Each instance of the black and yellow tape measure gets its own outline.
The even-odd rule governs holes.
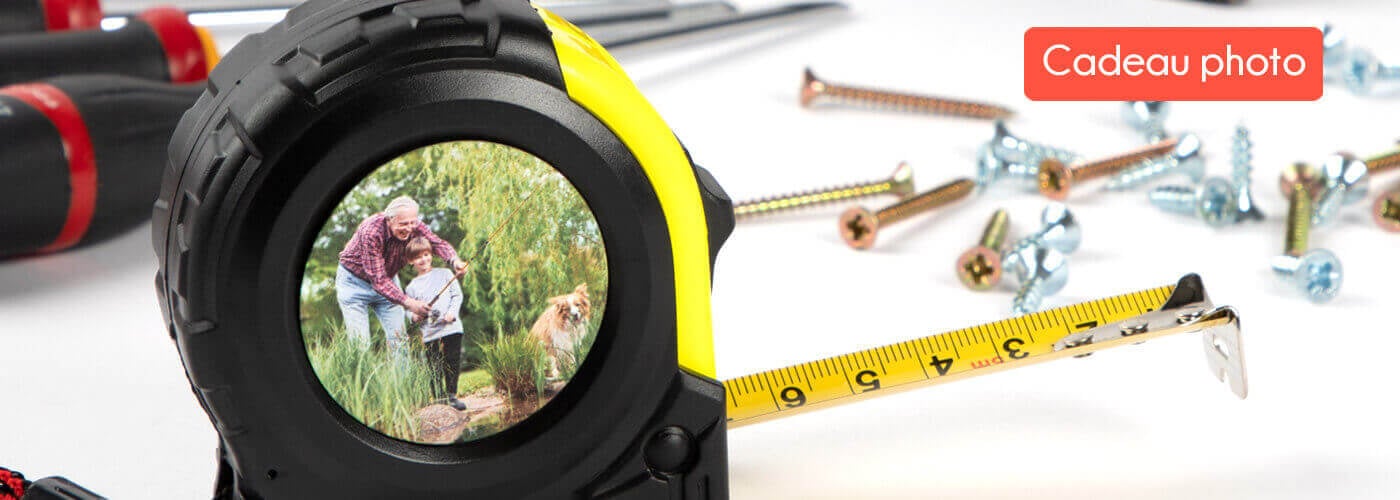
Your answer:
[[[1233,311],[1213,308],[1194,276],[1180,284],[731,380],[716,381],[709,302],[712,259],[734,226],[731,202],[706,171],[692,164],[684,148],[609,55],[584,33],[545,11],[516,0],[311,0],[266,32],[246,38],[212,71],[208,90],[182,121],[169,149],[170,162],[154,219],[160,301],[192,386],[222,438],[219,498],[727,498],[726,429],[823,405],[1100,349],[1179,331],[1206,330],[1211,364],[1243,394],[1243,372]],[[479,377],[459,376],[452,364],[453,339],[466,344]],[[467,277],[453,288],[434,267],[458,268]],[[444,300],[423,300],[416,290],[452,290]],[[409,331],[405,317],[428,318],[432,326]]]

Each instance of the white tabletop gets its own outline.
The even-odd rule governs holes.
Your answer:
[[[1349,274],[1338,299],[1315,306],[1273,280],[1267,261],[1281,250],[1285,204],[1274,180],[1282,166],[1298,160],[1317,162],[1336,150],[1379,153],[1395,141],[1400,98],[1361,98],[1332,86],[1318,103],[1176,103],[1168,127],[1202,136],[1213,174],[1227,174],[1229,136],[1241,120],[1254,131],[1259,201],[1269,220],[1218,230],[1149,207],[1142,193],[1076,195],[1070,204],[1084,224],[1085,244],[1072,258],[1070,282],[1048,307],[1172,283],[1184,273],[1199,272],[1216,303],[1239,308],[1252,390],[1241,402],[1206,372],[1197,336],[1183,335],[1092,356],[1037,366],[737,429],[729,434],[730,487],[735,498],[1394,498],[1400,495],[1400,414],[1394,397],[1396,320],[1384,304],[1396,304],[1400,236],[1378,231],[1364,206],[1349,207],[1339,224],[1317,231],[1313,245],[1336,251]],[[800,70],[807,65],[830,79],[1005,103],[1020,112],[1009,124],[1017,134],[1072,148],[1093,157],[1137,146],[1140,138],[1118,121],[1118,103],[1032,103],[1021,90],[1022,34],[1030,26],[1305,26],[1330,21],[1384,58],[1400,61],[1400,2],[1255,0],[1235,9],[1184,1],[929,2],[862,1],[847,14],[787,27],[618,51],[616,55],[694,155],[736,199],[877,177],[907,159],[923,189],[973,172],[973,152],[992,135],[987,122],[848,109],[805,110],[796,105]],[[217,435],[194,399],[159,314],[151,281],[156,269],[147,226],[109,243],[61,255],[0,263],[0,464],[40,477],[60,474],[114,498],[198,498],[212,491]],[[976,237],[993,209],[1007,207],[1019,232],[1033,227],[1044,199],[995,190],[974,201],[889,231],[875,250],[858,253],[844,247],[830,210],[740,226],[721,253],[714,286],[715,339],[720,375],[725,378],[1003,318],[1009,313],[1011,291],[969,293],[952,274],[953,261]]]

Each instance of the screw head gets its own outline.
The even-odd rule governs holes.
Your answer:
[[[863,250],[871,248],[874,244],[879,225],[879,221],[875,214],[862,207],[853,207],[844,212],[840,218],[839,229],[843,238],[851,248]]]
[[[1323,303],[1331,300],[1336,296],[1342,284],[1343,273],[1340,261],[1334,253],[1324,249],[1315,249],[1306,253],[1298,259],[1297,266],[1292,277],[1294,284],[1308,296],[1310,300],[1316,303]]]
[[[813,72],[808,68],[804,68],[803,74],[803,78],[800,95],[800,104],[804,107],[810,107],[813,101],[824,93],[826,89],[826,84],[815,76]]]
[[[1369,50],[1357,47],[1348,51],[1346,56],[1340,67],[1343,80],[1350,91],[1359,95],[1364,95],[1369,93],[1379,72],[1379,63],[1375,57]]]
[[[1057,159],[1046,159],[1040,163],[1038,175],[1038,187],[1041,194],[1054,200],[1061,201],[1067,199],[1071,187],[1073,183],[1073,169]]]
[[[1400,188],[1389,192],[1383,195],[1376,200],[1373,209],[1373,217],[1377,224],[1384,230],[1391,232],[1400,232]]]
[[[1369,169],[1365,162],[1349,153],[1341,152],[1328,157],[1322,164],[1322,180],[1323,188],[1314,209],[1314,225],[1322,225],[1331,220],[1342,207],[1363,200],[1369,192]]]
[[[1039,276],[1042,281],[1040,290],[1046,295],[1050,295],[1062,289],[1067,278],[1067,259],[1063,253],[1048,247],[1032,243],[1018,245],[1004,252],[1001,257],[1003,277],[1009,277],[1012,283],[1019,286]]]
[[[1005,124],[1003,120],[999,119],[994,122],[994,135],[989,143],[993,155],[1001,161],[1006,162],[1022,162],[1026,161],[1025,141],[1011,134]]]
[[[1290,198],[1294,185],[1303,184],[1308,190],[1311,197],[1316,198],[1322,187],[1322,174],[1320,169],[1312,165],[1300,162],[1296,162],[1284,168],[1280,176],[1279,183],[1280,191],[1285,198]]]
[[[891,193],[903,198],[912,195],[915,189],[912,167],[906,162],[900,162],[890,176],[892,187]]]
[[[1346,50],[1347,46],[1345,35],[1329,23],[1324,25],[1320,28],[1323,34],[1324,67],[1329,67],[1338,65],[1344,62],[1347,56]]]
[[[1170,109],[1170,103],[1163,101],[1129,101],[1124,103],[1121,114],[1123,120],[1135,130],[1142,132],[1161,130]]]
[[[1054,295],[1063,289],[1067,282],[1068,274],[1068,260],[1065,255],[1051,248],[1036,246],[1027,248],[1020,252],[1022,261],[1030,264],[1028,268],[1030,273],[1021,280],[1023,284],[1033,279],[1040,279],[1039,291],[1042,296]]]
[[[1171,154],[1171,158],[1178,163],[1174,171],[1187,175],[1194,181],[1199,182],[1205,173],[1205,163],[1201,153],[1202,143],[1198,136],[1192,133],[1185,133],[1178,137],[1178,144]]]
[[[976,181],[979,187],[985,189],[989,187],[993,184],[1000,178],[1005,165],[995,154],[993,148],[993,144],[989,142],[983,145],[979,150],[977,154],[977,168]]]
[[[1043,227],[1041,231],[1042,236],[1041,240],[1043,245],[1063,253],[1073,253],[1080,245],[1082,241],[1082,228],[1078,223],[1076,218],[1067,206],[1062,203],[1051,203],[1042,210],[1041,220]]]
[[[956,267],[957,273],[964,285],[973,290],[981,291],[989,289],[998,284],[1002,279],[1003,271],[1001,255],[992,249],[978,245],[968,250],[961,255],[957,261]]]
[[[1340,152],[1328,157],[1322,164],[1321,168],[1323,187],[1328,190],[1340,189],[1345,194],[1344,203],[1350,204],[1365,198],[1369,191],[1369,168],[1364,161],[1347,152]]]
[[[1229,180],[1218,177],[1213,177],[1205,180],[1197,189],[1196,195],[1197,203],[1196,210],[1199,217],[1212,227],[1223,227],[1237,222],[1241,215],[1238,203],[1238,190]]]

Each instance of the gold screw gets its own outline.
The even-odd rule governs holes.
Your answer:
[[[1067,165],[1060,160],[1051,158],[1042,161],[1039,166],[1038,180],[1039,190],[1043,195],[1055,200],[1062,200],[1066,199],[1072,186],[1076,183],[1110,175],[1146,160],[1168,155],[1177,147],[1178,139],[1171,138],[1121,154],[1089,162],[1084,162],[1073,165]]]
[[[1367,167],[1368,173],[1373,174],[1390,170],[1400,168],[1400,147],[1391,151],[1367,158],[1364,162]]]
[[[884,194],[893,194],[903,198],[914,193],[913,169],[902,161],[888,178],[869,182],[764,198],[734,203],[734,213],[737,220],[750,219],[763,214],[768,214]]]
[[[1291,191],[1288,215],[1288,226],[1286,234],[1284,254],[1299,258],[1307,251],[1310,228],[1312,220],[1312,198],[1307,187],[1303,184],[1294,184]]]
[[[999,283],[1003,274],[1000,251],[1006,239],[1009,226],[1009,216],[1005,209],[998,209],[987,223],[978,245],[971,248],[962,254],[956,264],[957,273],[963,283],[969,288],[975,290],[986,290]]]
[[[1279,182],[1280,190],[1284,197],[1290,197],[1295,185],[1301,185],[1306,188],[1313,199],[1317,198],[1323,186],[1323,175],[1320,169],[1313,165],[1300,162],[1289,165],[1284,169],[1280,176]]]
[[[1373,210],[1373,217],[1377,224],[1383,229],[1390,232],[1400,232],[1400,184],[1397,184],[1394,188],[1389,191],[1384,193],[1376,200]]]
[[[992,104],[939,97],[908,94],[876,89],[845,86],[829,83],[818,78],[807,67],[804,71],[800,100],[802,107],[810,107],[814,101],[821,97],[858,104],[872,105],[907,111],[941,115],[986,119],[1007,118],[1015,113],[1008,108]]]
[[[854,207],[846,211],[840,218],[839,229],[848,245],[856,249],[867,249],[873,246],[879,229],[899,222],[917,214],[929,211],[965,198],[975,191],[976,183],[972,179],[961,178],[929,191],[907,199],[873,213],[862,207]]]

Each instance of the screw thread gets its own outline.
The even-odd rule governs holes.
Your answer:
[[[1039,162],[1033,164],[1013,163],[1006,164],[1001,177],[1007,179],[1012,179],[1014,183],[1034,191],[1038,183],[1039,169]]]
[[[876,217],[881,226],[893,224],[920,213],[926,212],[965,198],[971,194],[976,187],[976,182],[967,178],[961,178],[927,192],[915,196],[885,208],[876,213]]]
[[[1296,257],[1303,255],[1308,247],[1309,233],[1312,222],[1312,200],[1306,187],[1300,183],[1292,186],[1288,216],[1288,225],[1286,234],[1284,254]]]
[[[1004,244],[1008,234],[1009,224],[1009,215],[1007,211],[1003,209],[998,209],[988,222],[979,241],[979,245],[983,247],[995,250],[999,250]]]
[[[1150,182],[1173,172],[1183,164],[1172,157],[1161,157],[1159,158],[1151,158],[1143,160],[1134,166],[1128,167],[1120,171],[1106,183],[1104,189],[1118,191],[1132,189]]]
[[[736,219],[743,220],[762,215],[868,197],[894,192],[897,184],[891,179],[824,188],[745,201],[733,204]]]
[[[1252,150],[1253,145],[1248,128],[1243,125],[1238,125],[1232,140],[1232,182],[1237,186],[1246,186],[1250,184],[1251,180],[1253,155]]]
[[[1167,155],[1177,147],[1178,139],[1173,138],[1159,142],[1121,154],[1074,166],[1071,173],[1076,180],[1090,180],[1115,173],[1142,161]]]
[[[1148,197],[1151,204],[1167,212],[1183,214],[1195,214],[1197,202],[1196,190],[1189,186],[1161,186],[1149,192]]]
[[[1400,149],[1396,149],[1388,152],[1373,156],[1365,160],[1368,172],[1373,174],[1390,170],[1400,167]]]
[[[1008,163],[1015,163],[1033,165],[1038,165],[1043,161],[1047,159],[1054,159],[1066,163],[1072,163],[1080,159],[1079,155],[1071,151],[1042,144],[1026,141],[1022,141],[1018,150],[1020,161],[1012,161],[1008,160]]]
[[[1022,284],[1013,299],[1013,306],[1012,310],[1014,315],[1024,315],[1036,312],[1039,308],[1043,300],[1044,295],[1041,290],[1042,286],[1042,279],[1038,277],[1031,277]]]
[[[875,89],[854,87],[824,83],[821,90],[822,95],[855,103],[881,106],[901,110],[943,115],[987,119],[993,119],[1011,116],[1013,112],[1008,108],[991,104],[932,96],[915,95]]]
[[[1068,150],[1047,145],[1047,144],[1030,141],[1011,134],[1002,120],[997,120],[995,124],[995,134],[990,144],[994,156],[1003,163],[1013,164],[1015,163],[1037,165],[1045,159],[1056,159],[1066,163],[1071,163],[1079,159],[1077,154]]]

